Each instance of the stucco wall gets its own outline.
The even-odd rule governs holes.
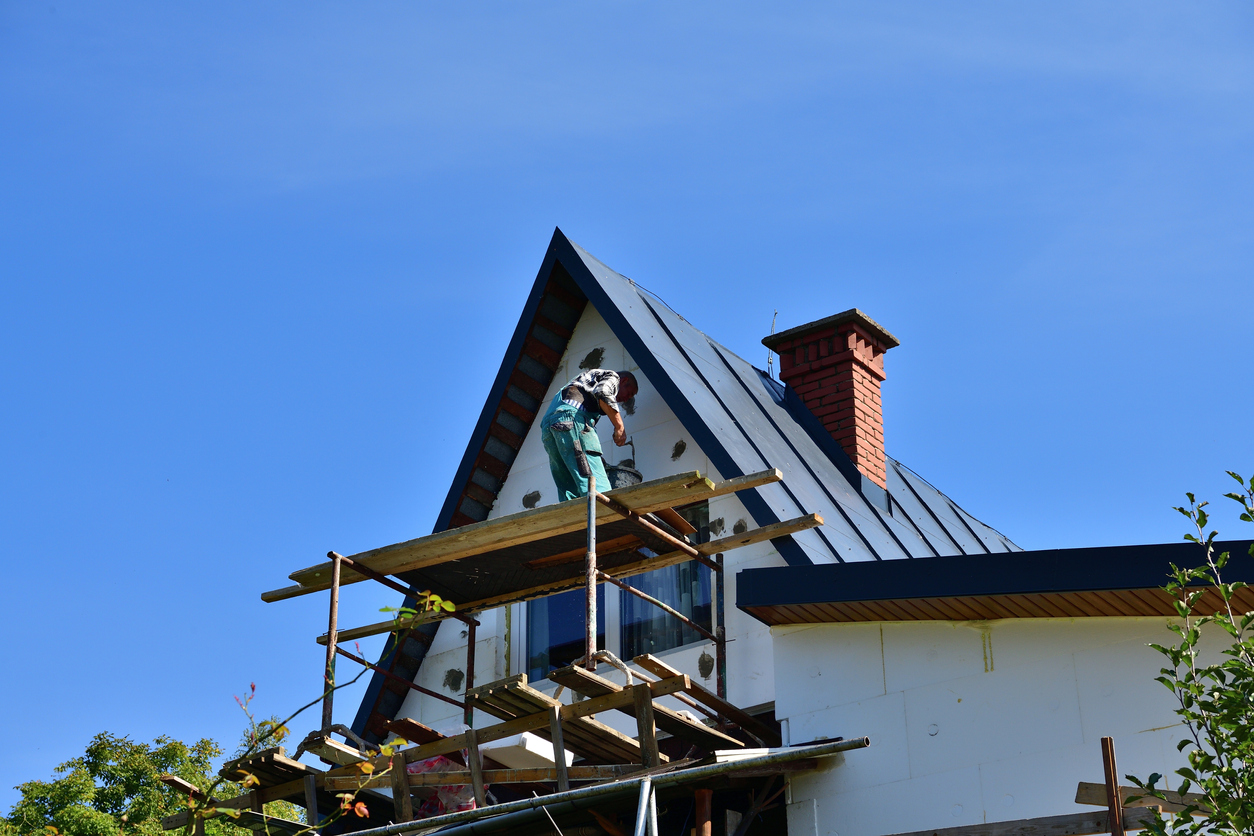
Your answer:
[[[1078,781],[1102,781],[1101,736],[1114,737],[1120,775],[1166,773],[1185,762],[1174,748],[1184,729],[1175,722],[1173,695],[1153,680],[1163,661],[1146,643],[1170,641],[1164,618],[1116,618],[1108,619],[1026,619],[971,623],[929,622],[825,625],[773,628],[777,716],[787,720],[787,740],[794,744],[835,736],[870,736],[871,746],[834,759],[825,769],[790,780],[789,836],[870,836],[1083,811],[1073,800]]]
[[[636,465],[647,481],[695,469],[717,481],[721,476],[644,375],[597,311],[589,304],[577,325],[545,400],[545,406],[562,386],[580,372],[580,363],[587,360],[603,368],[635,371],[641,384],[632,413],[623,415],[628,435],[634,440]],[[770,702],[774,698],[769,629],[734,608],[736,572],[746,568],[784,564],[769,542],[726,553],[728,644],[729,697],[740,706],[752,706]],[[479,685],[526,670],[525,605],[514,605],[507,616],[504,608],[480,614],[475,679]],[[539,492],[534,508],[553,503],[557,498],[536,420],[529,431],[488,518],[495,518],[525,510],[529,495]],[[418,684],[459,699],[464,686],[451,687],[465,667],[465,627],[452,620],[441,626],[419,673]],[[411,691],[397,716],[412,717],[436,728],[451,728],[461,721],[461,712],[455,707]],[[742,504],[734,495],[710,500],[711,535],[730,534],[738,521],[755,526]],[[701,677],[700,655],[715,655],[711,642],[660,653],[665,660],[713,690],[714,676]],[[612,425],[603,419],[597,427],[609,465],[631,456],[631,448],[616,448],[612,442]],[[604,715],[598,718],[634,735],[633,719]],[[617,613],[617,589],[607,588],[607,615]],[[603,664],[597,673],[621,683],[625,677]],[[476,719],[476,726],[496,721],[486,716]],[[610,649],[617,651],[617,636],[610,635]],[[553,691],[546,680],[535,685]]]

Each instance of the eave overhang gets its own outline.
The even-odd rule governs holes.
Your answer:
[[[1205,555],[1200,545],[1185,543],[1027,551],[986,555],[963,555],[918,559],[748,569],[737,573],[737,607],[767,625],[900,621],[963,621],[1020,618],[1175,616],[1172,598],[1162,590],[1172,566],[1200,566]],[[1216,551],[1231,554],[1222,580],[1254,583],[1254,558],[1249,554],[1253,540],[1216,542]],[[1234,607],[1243,612],[1254,610],[1254,590],[1244,588],[1234,598]],[[1198,612],[1214,612],[1224,604],[1212,589],[1199,600]]]

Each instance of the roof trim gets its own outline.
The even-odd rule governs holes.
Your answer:
[[[1172,565],[1192,565],[1200,561],[1199,546],[1188,542],[934,557],[924,560],[905,560],[748,569],[737,573],[737,607],[768,624],[868,620],[954,620],[953,613],[989,611],[975,602],[1000,596],[1042,596],[1043,606],[1059,615],[1094,614],[1112,615],[1155,614],[1123,611],[1107,597],[1111,612],[1072,612],[1066,601],[1077,602],[1084,594],[1158,590],[1167,580]],[[1215,542],[1216,549],[1231,554],[1225,578],[1254,583],[1254,558],[1249,555],[1253,540]],[[1101,609],[1093,595],[1087,596],[1089,606]],[[876,612],[888,617],[878,618],[855,616]],[[1000,617],[1013,617],[1013,605]]]

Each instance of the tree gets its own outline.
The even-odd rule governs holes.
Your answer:
[[[161,774],[170,773],[198,786],[210,785],[213,761],[223,753],[220,747],[208,738],[190,745],[163,735],[147,745],[105,731],[92,738],[84,754],[59,765],[55,770],[59,777],[46,781],[29,781],[17,787],[22,796],[6,818],[0,819],[0,836],[22,836],[57,832],[71,836],[116,836],[120,834],[160,834],[162,818],[186,808],[186,798],[159,780]],[[236,827],[214,823],[208,833],[237,834]]]
[[[1234,595],[1247,584],[1239,582],[1224,583],[1222,573],[1231,558],[1227,552],[1215,554],[1216,530],[1207,531],[1210,517],[1190,492],[1188,508],[1175,508],[1192,521],[1195,532],[1185,538],[1202,546],[1204,564],[1187,570],[1172,565],[1171,581],[1163,588],[1175,598],[1175,609],[1182,621],[1168,625],[1177,637],[1174,645],[1151,645],[1168,659],[1171,666],[1162,668],[1156,680],[1173,692],[1179,706],[1176,710],[1189,734],[1179,745],[1179,751],[1187,750],[1188,765],[1175,771],[1180,780],[1174,798],[1168,796],[1168,784],[1158,787],[1164,776],[1154,773],[1144,782],[1133,776],[1126,776],[1145,791],[1145,796],[1171,801],[1181,799],[1192,789],[1200,797],[1167,823],[1160,814],[1150,829],[1157,834],[1249,834],[1254,832],[1254,630],[1254,612],[1241,613],[1233,604]],[[1204,665],[1198,655],[1203,628],[1222,629],[1230,642],[1219,661]],[[1239,520],[1254,524],[1254,476],[1248,481],[1229,471],[1242,490],[1224,495],[1241,506]],[[1196,616],[1203,595],[1211,589],[1218,593],[1222,606],[1213,614]]]

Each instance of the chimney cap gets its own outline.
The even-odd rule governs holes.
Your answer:
[[[887,349],[900,345],[899,340],[860,310],[854,307],[846,311],[774,334],[762,339],[762,344],[773,350],[783,343],[803,335],[807,332],[821,328],[838,326],[846,323],[853,322],[887,345]]]

